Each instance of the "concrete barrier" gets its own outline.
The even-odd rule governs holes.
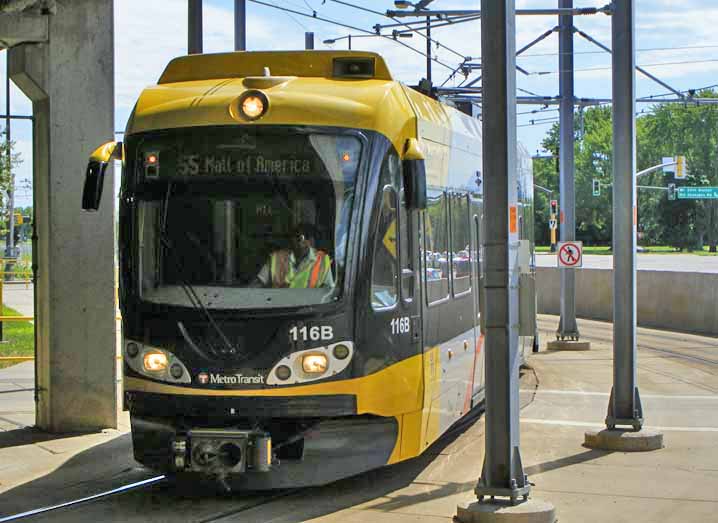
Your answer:
[[[705,273],[640,270],[637,276],[637,317],[638,325],[714,336],[718,336],[718,274]],[[576,292],[577,316],[588,319],[612,321],[612,310],[613,279],[612,270],[600,269],[578,269],[576,276]],[[538,312],[544,314],[560,314],[560,269],[539,267],[537,273]]]

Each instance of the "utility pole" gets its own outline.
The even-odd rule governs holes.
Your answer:
[[[560,92],[560,147],[559,156],[560,170],[559,177],[560,199],[560,241],[575,241],[575,159],[574,148],[575,144],[574,123],[574,41],[573,14],[559,15],[559,72]],[[560,320],[557,332],[557,340],[579,341],[579,333],[576,318],[575,291],[575,269],[560,269]],[[573,0],[559,0],[559,9],[573,9]]]
[[[642,429],[644,419],[637,381],[636,311],[636,195],[635,56],[635,11],[634,0],[615,0],[612,21],[613,104],[612,108],[613,128],[613,253],[614,259],[613,282],[613,381],[606,420],[607,430],[586,432],[585,445],[590,447],[623,451],[632,450],[654,450],[662,447],[662,434]],[[628,435],[617,427],[631,427],[633,432]]]
[[[188,0],[188,54],[201,54],[203,51],[203,30],[202,7],[202,0]]]
[[[9,172],[10,184],[8,191],[8,234],[6,240],[6,247],[5,256],[8,258],[15,258],[14,239],[14,197],[15,177],[12,168],[11,135],[10,100],[10,78],[9,61],[6,73],[6,126],[5,133],[6,137],[7,161],[7,168]],[[12,265],[8,263],[4,270],[9,271]]]
[[[235,0],[234,5],[234,31],[235,51],[246,51],[246,0]]]
[[[479,502],[457,506],[457,520],[463,523],[494,521],[500,506],[501,521],[509,521],[512,514],[524,521],[553,523],[555,519],[554,507],[547,503],[528,499],[531,488],[522,466],[519,444],[519,398],[518,289],[519,269],[516,256],[509,255],[519,243],[516,218],[518,200],[517,173],[515,34],[515,0],[482,0],[481,43],[483,73],[482,110],[484,194],[484,234],[481,239],[484,252],[484,284],[485,302],[493,305],[485,310],[486,368],[486,417],[484,462],[475,493]]]
[[[427,16],[426,19],[426,69],[427,67],[426,77],[430,92],[432,88],[432,61],[431,56],[432,50],[431,41],[431,18]]]

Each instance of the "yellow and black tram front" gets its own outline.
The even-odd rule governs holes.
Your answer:
[[[423,370],[417,291],[418,248],[411,242],[413,222],[404,200],[399,153],[388,139],[375,131],[327,126],[267,125],[209,125],[133,133],[124,142],[124,167],[120,201],[120,297],[122,314],[125,402],[130,411],[135,458],[145,465],[171,473],[187,471],[232,478],[240,487],[271,488],[325,483],[417,454],[401,437],[420,430]]]

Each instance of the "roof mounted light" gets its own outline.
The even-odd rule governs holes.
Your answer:
[[[261,91],[251,90],[253,91],[248,91],[239,98],[238,103],[239,114],[244,119],[248,121],[254,121],[259,119],[266,114],[269,104],[267,97]]]
[[[375,74],[375,61],[373,57],[361,58],[334,58],[333,63],[333,76],[336,78],[348,78],[365,79],[374,78]]]

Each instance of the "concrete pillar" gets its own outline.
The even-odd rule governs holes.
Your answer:
[[[79,208],[87,158],[95,147],[114,138],[114,32],[112,0],[76,0],[58,5],[57,13],[47,16],[49,43],[17,45],[9,50],[9,69],[12,79],[32,101],[35,119],[33,140],[35,231],[36,298],[35,303],[37,358],[37,426],[52,432],[88,431],[117,426],[119,399],[117,383],[116,334],[114,291],[114,198],[108,196],[99,213],[85,214]],[[114,193],[113,172],[108,170],[105,190],[107,196]]]

